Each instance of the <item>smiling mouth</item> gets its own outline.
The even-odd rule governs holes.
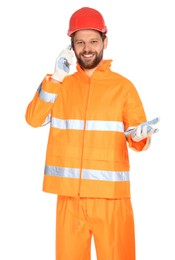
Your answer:
[[[95,55],[93,54],[83,54],[82,57],[86,59],[89,59],[93,57]]]

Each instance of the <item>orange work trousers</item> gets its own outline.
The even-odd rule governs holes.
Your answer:
[[[97,257],[98,260],[135,260],[135,246],[134,221],[132,207],[130,199],[114,199],[78,198],[65,197],[59,196],[57,206],[56,229],[56,260],[91,260],[91,239],[93,235]]]

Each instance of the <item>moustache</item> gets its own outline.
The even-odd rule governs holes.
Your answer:
[[[95,52],[90,52],[84,51],[79,54],[81,55],[93,55],[97,53]]]

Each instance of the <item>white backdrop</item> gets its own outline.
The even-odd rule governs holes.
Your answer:
[[[130,79],[137,88],[145,108],[149,121],[158,115],[162,119],[158,125],[160,132],[153,137],[151,149],[138,154],[130,150],[131,174],[131,186],[132,200],[135,218],[136,246],[137,260],[156,260],[175,259],[174,242],[175,225],[174,220],[175,216],[174,203],[175,194],[174,183],[174,115],[174,89],[175,85],[174,74],[175,60],[174,41],[175,24],[173,0],[108,0],[91,0],[87,1],[73,0],[60,1],[52,0],[35,1],[7,0],[0,3],[0,28],[1,38],[0,42],[1,100],[0,104],[1,120],[0,149],[1,147],[0,198],[0,259],[5,260],[15,259],[22,260],[50,260],[55,259],[55,220],[56,196],[42,192],[42,185],[45,154],[49,127],[33,129],[25,121],[25,111],[38,86],[45,75],[53,72],[56,57],[64,47],[68,45],[70,40],[67,35],[68,23],[71,14],[76,10],[84,6],[96,8],[104,15],[108,29],[109,44],[104,58],[113,58],[112,69]],[[92,246],[92,260],[96,260],[94,246]]]

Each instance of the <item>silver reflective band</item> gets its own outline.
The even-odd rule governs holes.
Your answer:
[[[118,172],[110,171],[94,170],[89,170],[83,169],[82,178],[85,179],[95,180],[112,181],[129,181],[129,172],[124,172],[122,171]]]
[[[51,119],[51,114],[49,114],[46,118],[43,124],[41,125],[43,126],[48,125],[46,124],[50,123]]]
[[[83,130],[83,129],[87,130],[106,131],[111,131],[124,132],[123,122],[112,121],[108,121],[92,120],[86,120],[88,121],[80,120],[73,120],[75,119],[68,120],[64,120],[56,118],[52,118],[51,125],[53,127],[61,129],[66,129],[79,130]]]
[[[66,168],[54,166],[47,166],[46,164],[45,169],[45,174],[53,176],[61,177],[70,178],[79,178],[80,176],[80,169],[74,168]]]
[[[84,129],[84,121],[82,120],[63,120],[56,118],[52,118],[51,123],[51,127],[53,127],[61,129],[67,129],[82,130]]]
[[[123,132],[124,130],[123,124],[122,122],[112,121],[108,121],[92,120],[87,120],[86,125],[86,130],[94,130],[101,131],[99,130],[106,131],[114,131]]]
[[[129,172],[123,171],[109,171],[95,170],[91,170],[83,169],[82,172],[82,179],[87,180],[92,180],[111,181],[115,182],[120,181],[129,181]],[[45,174],[48,175],[60,177],[69,178],[76,178],[76,179],[80,178],[80,169],[76,168],[67,168],[52,166],[47,166],[46,164],[45,169]]]
[[[45,91],[41,89],[39,93],[39,98],[46,102],[49,102],[54,103],[54,102],[58,95],[56,94],[50,93]]]

